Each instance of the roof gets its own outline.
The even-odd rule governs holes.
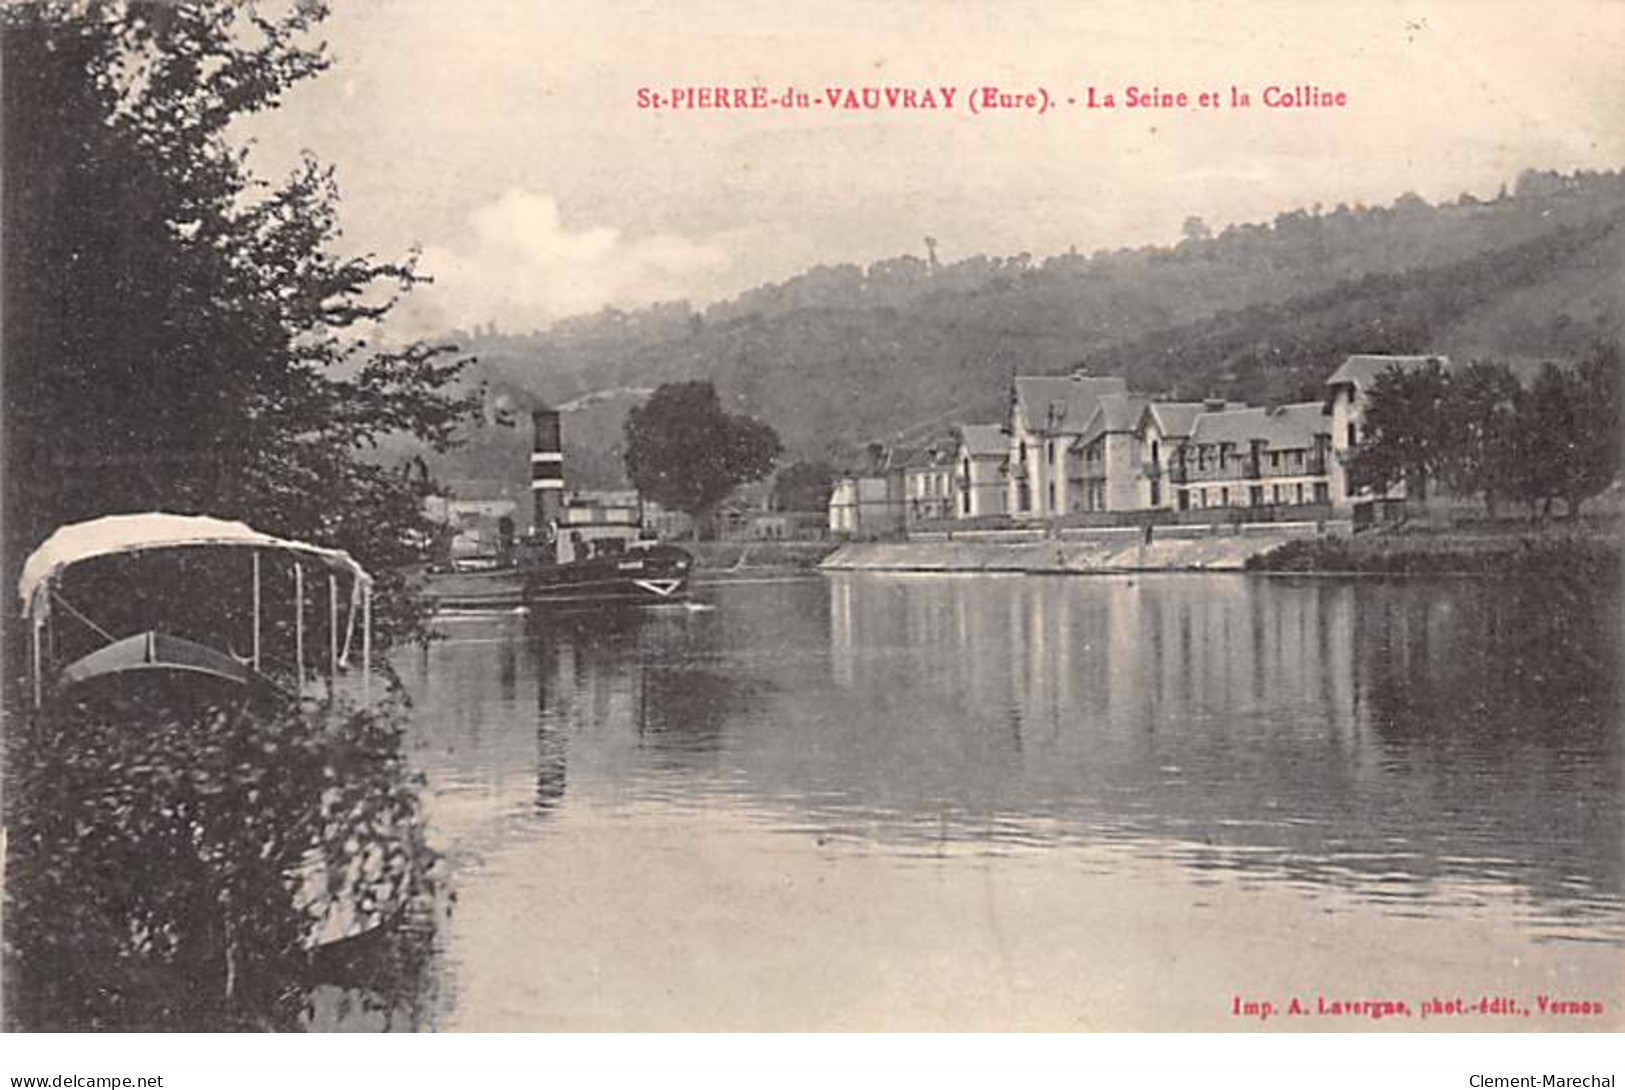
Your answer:
[[[1151,402],[1147,404],[1145,412],[1154,416],[1163,434],[1168,437],[1181,438],[1189,436],[1196,418],[1204,411],[1205,402]]]
[[[1143,396],[1120,393],[1108,393],[1101,397],[1082,434],[1082,442],[1086,444],[1105,434],[1129,432],[1134,430],[1148,403]]]
[[[991,456],[1006,456],[1009,448],[1009,435],[1004,426],[996,424],[963,425],[959,430],[961,442],[971,457]]]
[[[1090,376],[1074,374],[1070,376],[1018,376],[1013,380],[1015,400],[1023,407],[1028,424],[1033,430],[1079,434],[1087,426],[1102,396],[1127,393],[1126,379],[1115,376]]]
[[[932,468],[945,465],[951,462],[952,457],[947,444],[931,443],[923,446],[903,447],[892,447],[887,465],[888,470],[912,470]]]
[[[1407,370],[1418,368],[1433,360],[1445,367],[1449,366],[1448,357],[1436,355],[1380,355],[1358,354],[1349,356],[1326,381],[1325,386],[1332,387],[1346,385],[1369,387],[1377,377],[1392,367]]]
[[[1192,426],[1191,442],[1202,444],[1232,443],[1239,447],[1248,445],[1255,440],[1263,441],[1275,449],[1308,448],[1314,446],[1314,435],[1329,433],[1329,425],[1320,401],[1295,403],[1271,408],[1257,407],[1200,413]]]
[[[243,523],[202,516],[185,516],[157,512],[108,516],[59,528],[26,560],[17,588],[27,617],[52,580],[64,570],[83,561],[103,556],[196,546],[264,548],[297,552],[306,558],[364,581],[371,578],[346,552],[262,534]]]

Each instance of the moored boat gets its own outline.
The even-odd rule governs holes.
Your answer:
[[[207,855],[247,823],[210,826],[195,798],[209,797],[211,814],[244,804],[262,824],[275,811],[248,787],[237,800],[207,755],[242,749],[231,773],[268,780],[297,720],[320,734],[354,709],[338,698],[349,680],[360,682],[348,694],[370,702],[373,580],[346,552],[264,534],[240,522],[154,512],[103,517],[59,528],[26,560],[18,585],[29,641],[29,683],[41,744],[84,750],[92,764],[129,737],[139,762],[109,765],[106,798],[141,799],[162,808],[157,824],[184,821]],[[269,839],[301,946],[309,950],[375,930],[402,908],[401,886],[385,877],[385,850],[376,844],[341,853],[324,843],[350,827],[340,805],[343,788],[301,779],[292,789],[301,817]],[[154,799],[142,793],[160,763],[171,762],[176,788]]]
[[[267,535],[241,522],[154,512],[108,516],[59,528],[25,561],[18,588],[30,636],[32,698],[37,707],[104,686],[176,681],[195,690],[202,683],[274,691],[296,699],[325,680],[328,694],[359,653],[362,688],[371,684],[372,577],[344,551]]]

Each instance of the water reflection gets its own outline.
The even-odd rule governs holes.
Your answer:
[[[1549,937],[1620,942],[1621,820],[1616,593],[1568,596],[1536,583],[1273,581],[1234,576],[1055,578],[854,576],[710,587],[713,611],[661,611],[601,622],[458,624],[417,663],[419,755],[439,789],[434,815],[453,850],[473,858],[575,803],[594,807],[745,808],[786,833],[895,853],[1039,852],[1065,846],[1113,844],[1202,872],[1343,892],[1398,912],[1450,916],[1509,900],[1536,933]]]

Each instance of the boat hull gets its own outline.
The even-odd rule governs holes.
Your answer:
[[[691,562],[690,554],[670,546],[654,546],[539,569],[528,576],[525,590],[527,605],[549,607],[639,606],[667,604],[684,601],[689,593]]]
[[[525,607],[557,609],[587,609],[603,607],[636,607],[681,603],[689,597],[692,560],[688,553],[670,546],[656,546],[526,571],[511,569],[488,572],[447,573],[427,576],[423,591],[439,611],[494,611]]]

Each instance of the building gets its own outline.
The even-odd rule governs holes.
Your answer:
[[[1010,446],[1007,426],[992,424],[963,425],[958,431],[958,444],[955,457],[954,487],[956,494],[956,516],[963,519],[1002,515],[1006,513],[1008,500],[1008,458]]]
[[[1127,394],[1126,381],[1119,377],[1097,377],[1078,372],[1068,376],[1017,376],[1012,384],[1008,447],[1007,512],[1017,518],[1051,518],[1077,509],[1069,489],[1072,481],[1071,450],[1095,417],[1102,396]]]
[[[692,517],[685,512],[667,508],[654,501],[645,499],[642,504],[643,526],[661,540],[667,541],[691,537],[694,532],[694,523]]]
[[[1175,490],[1170,485],[1173,468],[1177,463],[1179,450],[1188,440],[1197,417],[1204,411],[1219,411],[1226,407],[1224,402],[1152,402],[1146,404],[1136,428],[1135,437],[1141,460],[1141,468],[1137,485],[1135,507],[1144,510],[1171,510],[1176,508]]]
[[[894,484],[893,475],[883,472],[845,474],[835,480],[829,503],[828,515],[830,536],[856,539],[880,537],[897,532],[903,527],[904,507],[900,492]]]
[[[916,450],[899,452],[894,460],[901,465],[904,526],[911,527],[923,522],[939,521],[958,517],[958,497],[955,484],[954,448],[948,442],[930,444]]]
[[[746,528],[745,537],[750,540],[783,540],[804,541],[821,540],[829,536],[827,511],[783,510],[758,511],[750,515]]]
[[[939,520],[1006,516],[1035,522],[1069,516],[1262,509],[1253,517],[1274,518],[1276,509],[1315,508],[1286,517],[1313,518],[1350,514],[1356,500],[1348,483],[1347,460],[1358,447],[1371,384],[1389,367],[1449,366],[1442,356],[1349,356],[1327,381],[1326,400],[1265,407],[1223,401],[1158,401],[1127,392],[1125,379],[1076,373],[1065,376],[1019,376],[1012,380],[1009,423],[966,425],[957,429],[951,445],[936,442],[913,452],[872,446],[869,469],[837,479],[828,508],[830,533],[847,538],[876,538]]]
[[[1137,434],[1141,418],[1149,404],[1146,398],[1124,393],[1109,393],[1102,396],[1082,433],[1071,445],[1066,454],[1067,486],[1064,493],[1067,511],[1101,512],[1134,510],[1138,508],[1139,481],[1146,474]]]
[[[1269,407],[1228,408],[1200,413],[1193,419],[1189,436],[1176,450],[1170,476],[1176,510],[1328,504],[1329,500],[1332,440],[1329,418],[1320,401]]]
[[[1371,389],[1378,377],[1391,368],[1407,371],[1435,365],[1447,371],[1450,365],[1447,357],[1428,355],[1350,355],[1325,382],[1326,396],[1323,408],[1329,417],[1332,440],[1330,487],[1332,502],[1341,514],[1350,512],[1358,501],[1373,499],[1369,492],[1357,492],[1348,474],[1348,462],[1363,438],[1363,423]],[[1390,498],[1402,498],[1404,493],[1402,485],[1388,491]]]
[[[431,495],[424,498],[423,512],[426,518],[444,527],[434,551],[437,562],[469,567],[495,565],[510,558],[518,533],[519,504],[502,482],[479,480],[460,480],[451,483],[453,495]]]

